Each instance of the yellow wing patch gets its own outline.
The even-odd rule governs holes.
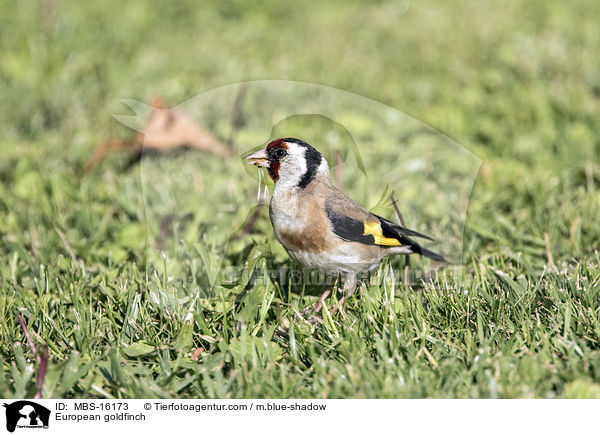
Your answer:
[[[374,238],[374,243],[378,245],[387,246],[399,246],[402,244],[397,239],[385,237],[383,236],[382,231],[381,224],[378,222],[368,221],[364,221],[364,230],[363,235],[372,235]]]

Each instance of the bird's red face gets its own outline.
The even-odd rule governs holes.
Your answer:
[[[267,147],[252,154],[246,157],[246,163],[261,167],[267,167],[269,175],[275,183],[279,178],[279,171],[281,166],[281,162],[288,154],[289,147],[283,138],[272,140],[267,146]]]
[[[280,189],[293,188],[298,188],[302,189],[308,185],[315,177],[319,169],[328,176],[328,167],[326,161],[318,151],[304,141],[293,138],[280,138],[272,141],[263,149],[245,157],[246,163],[261,167],[266,167],[270,176]]]

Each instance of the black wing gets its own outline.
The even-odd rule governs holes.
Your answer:
[[[333,232],[341,238],[347,241],[351,241],[369,245],[380,246],[384,248],[389,248],[401,246],[409,247],[413,253],[417,253],[437,261],[447,262],[442,256],[422,247],[416,242],[408,237],[410,236],[419,237],[434,240],[428,236],[406,228],[378,216],[371,214],[363,221],[338,213],[326,204],[325,210],[332,226]]]

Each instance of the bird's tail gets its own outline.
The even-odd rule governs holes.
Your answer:
[[[411,247],[413,252],[419,254],[423,256],[431,259],[438,262],[448,263],[448,262],[443,256],[432,251],[417,244],[416,244]]]

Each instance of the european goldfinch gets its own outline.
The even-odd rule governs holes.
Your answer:
[[[431,238],[369,212],[331,184],[328,163],[321,153],[304,141],[293,138],[280,138],[270,142],[267,147],[245,157],[246,163],[267,168],[270,178],[276,183],[270,203],[270,216],[275,235],[291,257],[306,267],[340,275],[344,281],[344,297],[352,295],[356,287],[357,274],[374,269],[382,258],[390,255],[417,253],[438,262],[446,262],[443,257],[421,246],[409,237]]]

